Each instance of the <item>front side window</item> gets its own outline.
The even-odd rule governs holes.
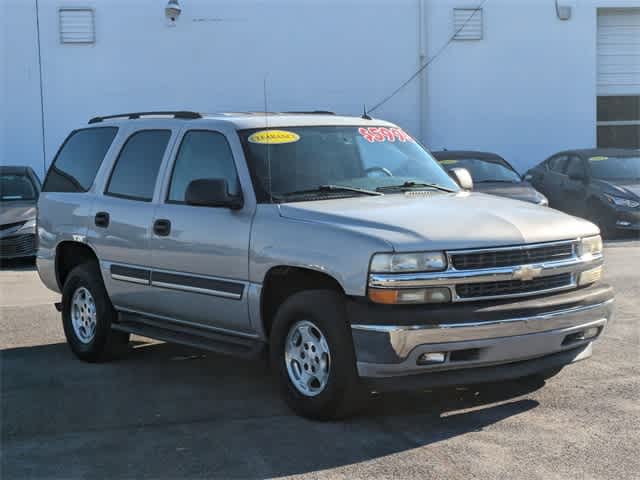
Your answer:
[[[469,171],[475,183],[501,182],[508,183],[519,183],[521,180],[519,174],[498,160],[483,159],[475,158],[460,158],[458,159],[449,159],[439,160],[441,164],[447,169],[456,168],[464,168]]]
[[[604,156],[594,156],[588,159],[588,163],[591,175],[594,178],[602,180],[640,180],[640,155],[618,156]]]
[[[560,155],[549,160],[549,168],[553,171],[559,173],[564,173],[568,162],[568,156],[564,155]]]
[[[4,173],[0,172],[0,201],[6,202],[11,201],[37,200],[37,188],[27,174],[15,173]]]
[[[584,171],[584,166],[581,158],[573,156],[570,160],[567,169],[567,175],[572,176],[584,176],[585,172]]]
[[[239,132],[258,199],[263,202],[272,199],[276,201],[292,201],[299,200],[300,195],[324,186],[331,186],[389,192],[395,187],[401,187],[406,184],[420,186],[435,185],[451,191],[459,191],[457,185],[427,151],[400,129],[383,127],[331,126],[281,128],[274,130],[246,130]],[[344,190],[341,195],[349,194]]]
[[[43,192],[87,192],[93,183],[98,170],[119,129],[115,127],[100,127],[75,131],[67,139],[58,153],[46,177],[43,188]]]
[[[160,166],[171,135],[171,130],[143,130],[135,133],[128,138],[119,155],[114,167],[105,193],[112,196],[144,201],[151,201]]]
[[[187,188],[193,180],[204,179],[226,179],[230,195],[237,195],[239,191],[239,185],[233,157],[229,144],[223,134],[211,131],[190,131],[185,134],[175,161],[168,197],[168,201],[172,203],[184,203]]]

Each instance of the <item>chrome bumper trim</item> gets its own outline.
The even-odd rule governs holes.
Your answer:
[[[417,288],[437,286],[452,286],[460,284],[465,284],[517,280],[517,276],[513,276],[522,266],[469,270],[462,271],[451,269],[439,272],[428,272],[405,274],[369,274],[369,286],[377,288]],[[535,269],[541,269],[538,277],[542,277],[567,273],[574,273],[601,265],[604,258],[600,255],[595,257],[576,257],[572,259],[534,264],[529,265]]]
[[[612,299],[599,304],[560,310],[533,316],[513,318],[501,320],[480,322],[468,322],[452,324],[417,325],[410,326],[374,325],[352,324],[351,329],[361,331],[383,333],[397,337],[404,337],[402,343],[397,338],[395,343],[416,344],[422,340],[429,343],[434,343],[504,337],[547,331],[572,325],[581,320],[590,313],[597,312],[596,316],[601,317],[610,315],[614,300]],[[412,342],[407,342],[407,337],[411,337]]]

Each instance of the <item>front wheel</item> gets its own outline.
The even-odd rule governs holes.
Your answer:
[[[357,410],[363,394],[357,373],[352,337],[346,318],[342,296],[334,291],[314,290],[297,293],[285,301],[279,309],[274,320],[270,338],[271,363],[286,402],[294,412],[305,417],[320,420],[344,418]]]

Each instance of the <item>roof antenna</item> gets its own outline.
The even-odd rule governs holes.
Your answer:
[[[363,104],[363,116],[362,114],[361,118],[367,120],[372,120],[372,118],[368,115],[367,111],[366,106],[367,105]]]
[[[271,160],[270,155],[271,145],[269,141],[269,136],[268,132],[269,128],[269,114],[268,105],[267,82],[267,78],[268,74],[265,74],[263,81],[264,108],[265,122],[265,128],[267,131],[265,149],[266,147],[267,175],[268,191],[270,203],[273,203],[272,184]]]

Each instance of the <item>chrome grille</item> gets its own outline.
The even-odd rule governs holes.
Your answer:
[[[488,251],[451,253],[451,262],[454,268],[458,270],[472,270],[490,268],[496,268],[570,259],[574,256],[574,243],[560,243],[562,244],[542,245],[531,247],[516,247],[512,249],[500,249]]]
[[[22,235],[13,236],[0,239],[0,257],[7,258],[19,256],[35,255],[35,234],[24,234]]]
[[[543,292],[573,285],[573,277],[571,273],[553,275],[539,278],[528,281],[514,280],[467,284],[460,284],[456,286],[456,292],[458,297],[462,299],[468,299],[507,296],[529,294],[534,294],[537,292]]]

